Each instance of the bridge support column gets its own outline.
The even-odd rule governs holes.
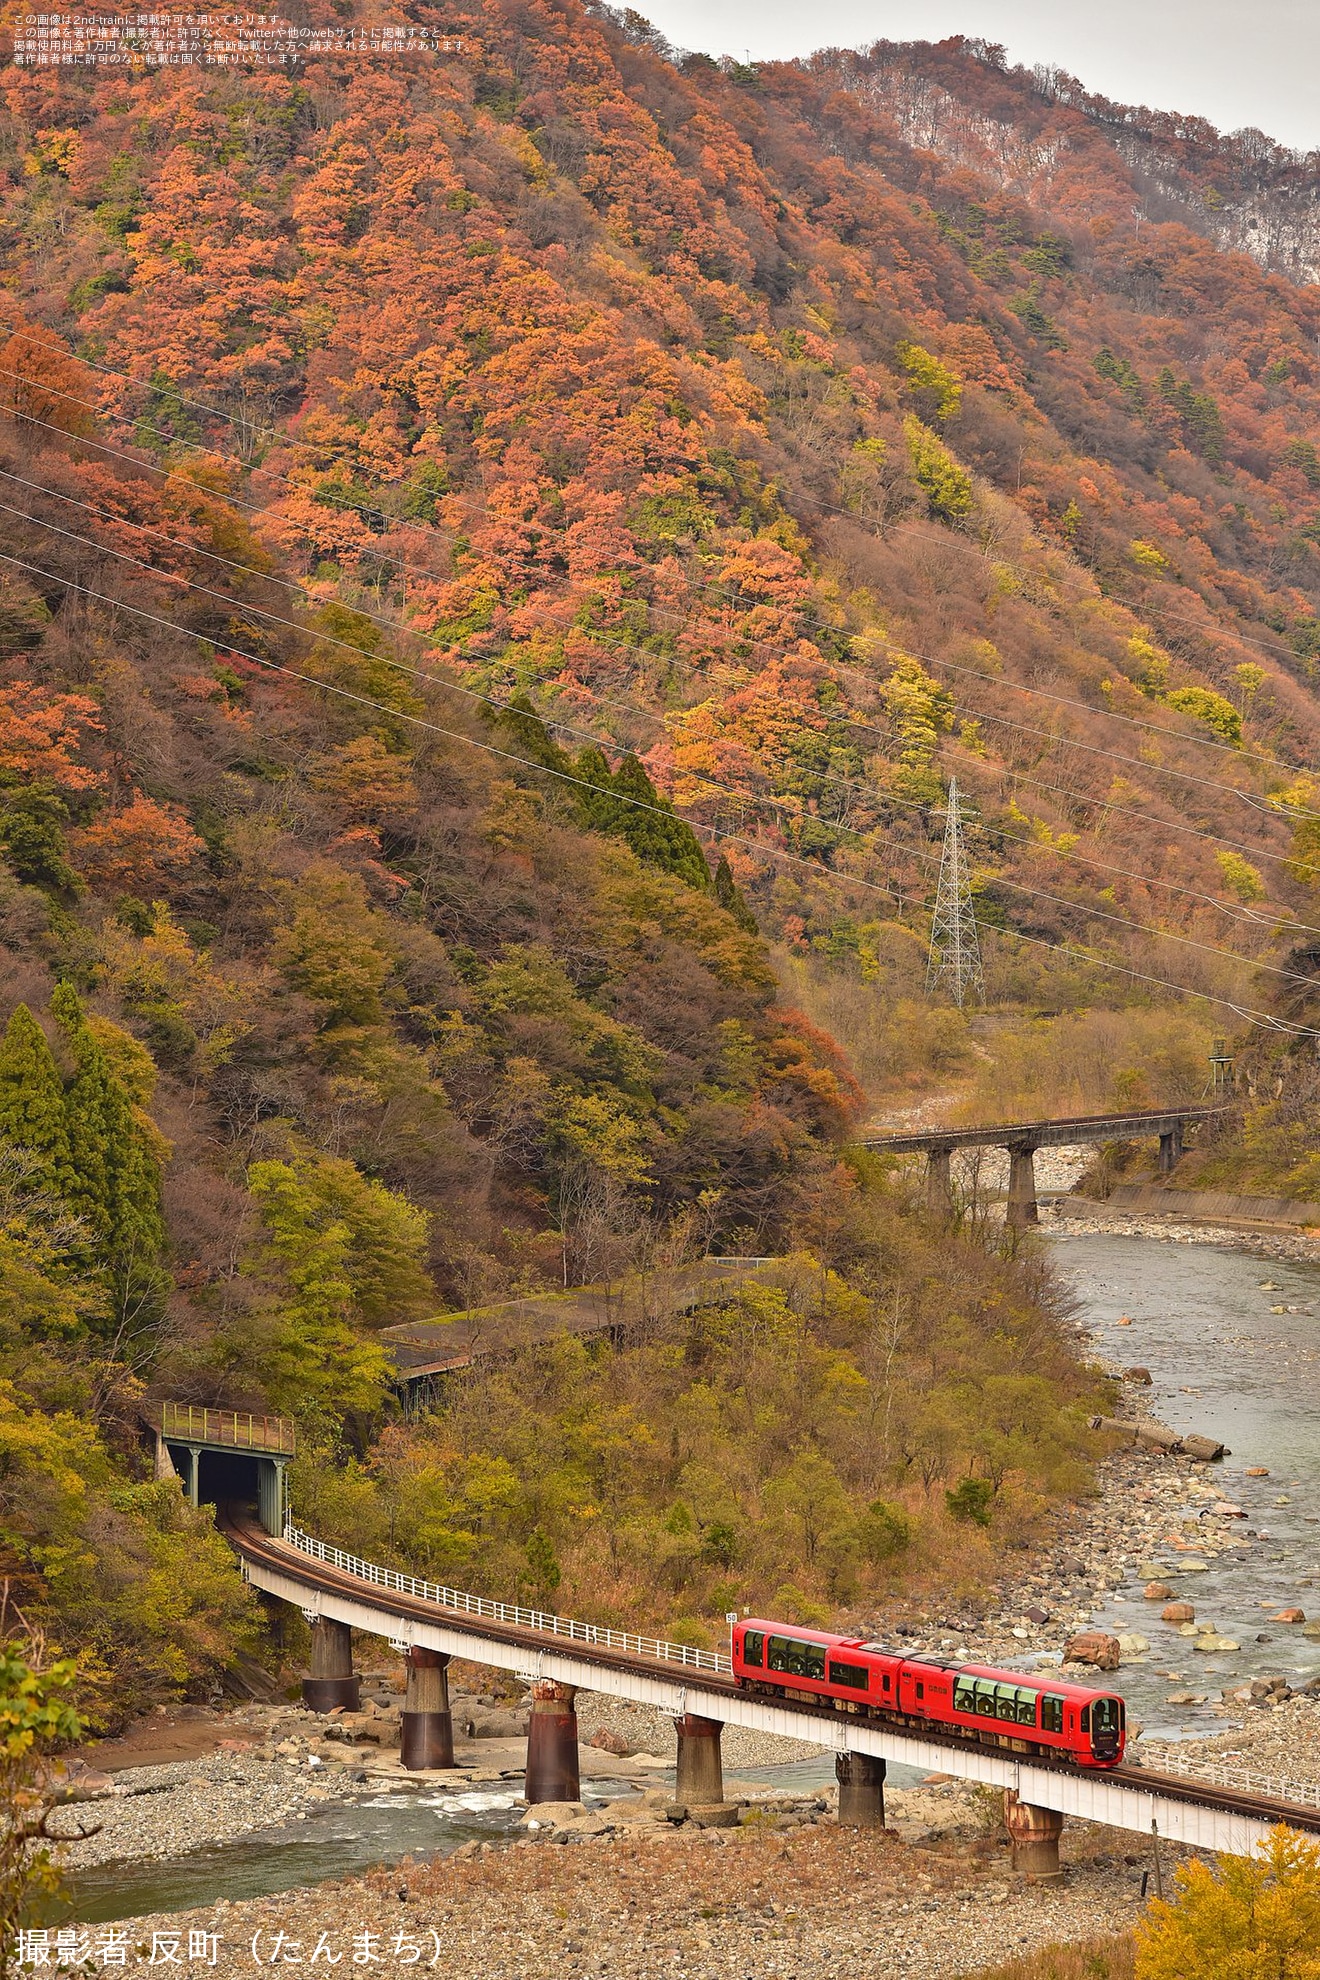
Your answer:
[[[449,1655],[414,1645],[406,1654],[406,1694],[401,1719],[400,1764],[408,1770],[448,1769],[454,1766],[452,1722],[447,1679]]]
[[[674,1719],[677,1735],[677,1770],[675,1803],[698,1807],[720,1804],[724,1799],[721,1746],[722,1722],[690,1713]]]
[[[1043,1808],[1021,1801],[1014,1790],[1004,1789],[1005,1821],[1012,1847],[1012,1864],[1014,1871],[1034,1883],[1054,1883],[1062,1880],[1059,1846],[1064,1817],[1061,1812]]]
[[[885,1824],[884,1791],[887,1764],[882,1757],[847,1751],[836,1754],[835,1768],[839,1789],[838,1823],[842,1826],[857,1828],[883,1828]]]
[[[525,1795],[528,1804],[579,1800],[580,1784],[577,1715],[575,1708],[576,1686],[549,1680],[533,1681],[527,1748]]]
[[[1183,1152],[1182,1139],[1182,1122],[1178,1121],[1173,1127],[1160,1133],[1159,1142],[1158,1173],[1161,1177],[1171,1174],[1180,1160]]]
[[[1015,1228],[1025,1228],[1038,1224],[1038,1212],[1034,1174],[1034,1147],[1030,1145],[1009,1145],[1010,1169],[1006,1216],[1008,1225]]]
[[[356,1712],[360,1704],[360,1682],[353,1672],[351,1630],[348,1624],[319,1616],[311,1624],[311,1643],[310,1675],[302,1681],[302,1700],[307,1709],[325,1713],[339,1707]]]
[[[932,1217],[943,1219],[950,1215],[953,1205],[951,1169],[951,1151],[946,1148],[931,1148],[926,1151],[926,1207]]]

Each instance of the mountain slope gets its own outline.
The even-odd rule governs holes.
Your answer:
[[[873,931],[902,905],[919,920],[933,880],[937,759],[976,794],[986,917],[1049,944],[1073,939],[1143,972],[1259,1005],[1250,970],[1121,923],[1149,924],[1256,957],[1269,942],[1252,899],[1298,916],[1307,898],[1285,868],[1291,831],[1259,803],[1312,753],[1317,626],[1315,296],[1177,224],[1134,212],[1131,168],[1082,111],[1057,109],[964,51],[817,59],[726,74],[699,57],[675,70],[637,23],[542,5],[466,15],[464,57],[404,59],[368,75],[323,62],[297,78],[164,72],[125,82],[9,74],[12,177],[6,211],[15,283],[41,321],[76,334],[103,418],[165,461],[202,446],[235,463],[267,543],[304,575],[307,594],[377,607],[497,698],[523,685],[561,722],[641,755],[687,811],[718,829],[769,925],[810,943],[863,921],[872,956],[893,946]],[[1049,960],[1005,943],[1000,988],[1041,995]],[[929,110],[931,72],[980,146],[948,140]],[[790,858],[757,864],[741,838],[857,877],[825,890]],[[1125,993],[1091,974],[1089,996]]]

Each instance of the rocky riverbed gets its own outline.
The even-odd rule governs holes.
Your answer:
[[[128,1966],[159,1964],[162,1940],[186,1957],[190,1933],[208,1935],[197,1971],[247,1975],[257,1966],[338,1961],[390,1971],[411,1963],[482,1980],[670,1980],[740,1980],[752,1973],[819,1980],[947,1980],[1047,1944],[1123,1929],[1138,1915],[1146,1854],[1137,1840],[1075,1825],[1065,1831],[1066,1883],[1054,1888],[1021,1888],[975,1794],[936,1785],[917,1793],[924,1805],[914,1821],[895,1796],[896,1827],[884,1833],[840,1830],[826,1811],[726,1828],[674,1828],[661,1816],[603,1825],[570,1841],[571,1830],[549,1826],[506,1846],[475,1844],[443,1861],[413,1863],[317,1889],[133,1921],[124,1937]],[[93,1964],[105,1927],[86,1935]]]
[[[1182,1223],[1168,1217],[1146,1215],[1089,1203],[1081,1210],[1078,1199],[1043,1204],[1039,1207],[1042,1227],[1059,1230],[1070,1236],[1114,1234],[1152,1239],[1163,1244],[1204,1245],[1241,1252],[1261,1259],[1312,1264],[1320,1263],[1320,1241],[1298,1234],[1264,1229],[1255,1231],[1205,1224]]]

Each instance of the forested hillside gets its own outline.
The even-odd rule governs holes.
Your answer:
[[[880,1586],[918,1514],[926,1568],[963,1551],[958,1518],[1022,1536],[1050,1491],[1079,1487],[1083,1387],[1024,1268],[924,1237],[883,1175],[841,1153],[865,1106],[836,1031],[875,1092],[961,1080],[972,1104],[1091,1104],[1200,1093],[1211,1032],[1258,1026],[1280,1051],[1313,1025],[1320,617],[1319,295],[1175,218],[1152,218],[1104,122],[965,45],[743,69],[674,54],[631,12],[496,3],[409,17],[463,37],[461,54],[311,60],[294,72],[0,73],[0,848],[4,849],[0,1125],[8,1221],[0,1510],[12,1589],[119,1672],[181,1682],[227,1653],[242,1605],[213,1540],[134,1467],[139,1406],[162,1393],[296,1413],[311,1451],[304,1489],[345,1530],[392,1548],[399,1494],[427,1509],[429,1558],[542,1589],[561,1554],[582,1589],[684,1609],[789,1572],[806,1602]],[[382,1324],[666,1257],[798,1247],[842,1274],[839,1301],[745,1308],[637,1360],[530,1370],[519,1396],[473,1395],[442,1431],[390,1432]],[[947,785],[966,795],[990,1008],[974,1020],[920,999]],[[765,1405],[741,1498],[697,1476],[693,1426],[727,1454],[754,1392]],[[1257,1137],[1285,1184],[1309,1150],[1297,1108]],[[184,1549],[211,1560],[187,1616],[169,1605]],[[644,1572],[661,1529],[684,1567],[659,1596]],[[987,1340],[1009,1391],[981,1407]],[[530,1393],[554,1433],[527,1434]]]

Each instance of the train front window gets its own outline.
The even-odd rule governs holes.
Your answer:
[[[765,1636],[762,1631],[746,1631],[743,1638],[743,1659],[746,1664],[758,1666],[763,1665]]]
[[[1122,1702],[1115,1697],[1102,1697],[1093,1701],[1090,1711],[1091,1731],[1094,1745],[1098,1746],[1102,1743],[1116,1744],[1122,1721]]]

